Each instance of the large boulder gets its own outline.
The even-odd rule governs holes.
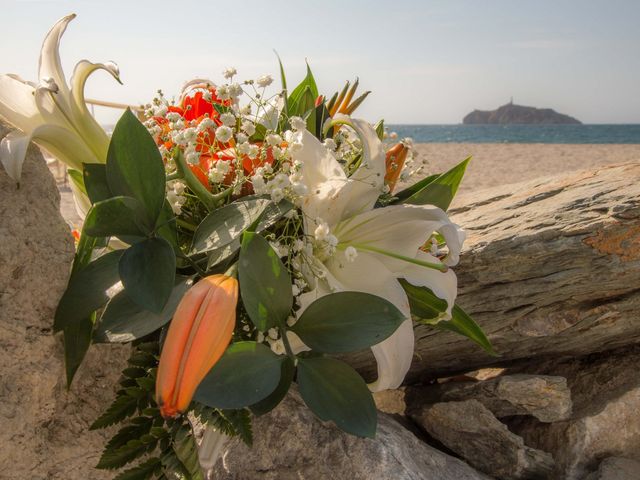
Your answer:
[[[423,406],[421,409],[412,411],[410,415],[427,433],[467,461],[476,468],[494,477],[506,480],[535,479],[546,480],[553,470],[554,462],[551,454],[526,446],[522,438],[509,431],[486,407],[476,400],[466,400],[457,402],[446,402]]]
[[[59,195],[54,180],[37,148],[31,145],[26,159],[19,189],[0,166],[0,363],[2,367],[0,387],[0,476],[6,480],[104,479],[111,478],[112,474],[94,470],[106,438],[105,432],[88,432],[89,425],[112,400],[113,392],[120,370],[119,355],[111,349],[90,351],[85,364],[79,371],[72,389],[67,392],[64,372],[62,338],[52,334],[53,314],[66,285],[74,252],[73,240],[68,227],[59,213]],[[0,139],[9,131],[0,126]]]
[[[494,365],[509,364],[515,361],[534,363],[540,358],[556,356],[580,356],[640,342],[640,323],[636,320],[640,305],[640,163],[636,162],[487,189],[462,197],[450,212],[454,221],[464,227],[468,235],[460,264],[455,268],[459,285],[458,303],[484,328],[500,357],[492,357],[463,337],[424,326],[416,327],[416,357],[407,380],[408,384]],[[375,375],[375,363],[367,351],[349,357],[349,362],[372,379]]]
[[[478,381],[471,378],[467,381],[450,381],[445,383],[408,388],[406,401],[410,409],[420,408],[426,404],[431,404],[450,401],[459,401],[473,399],[478,401],[490,410],[496,417],[519,416],[525,415],[532,416],[543,422],[552,422],[570,418],[572,405],[571,394],[564,377],[541,375],[514,374],[516,375],[503,375],[486,380]]]
[[[235,439],[226,446],[222,460],[217,463],[209,477],[218,480],[289,480],[312,479],[355,480],[386,479],[403,480],[479,480],[488,478],[463,462],[427,445],[387,414],[379,413],[376,439],[360,439],[344,433],[330,424],[319,421],[305,405],[296,393],[292,392],[273,412],[254,420],[254,446],[250,448]]]
[[[578,359],[542,363],[537,366],[537,371],[566,377],[572,394],[574,408],[571,419],[551,424],[543,424],[532,420],[514,419],[509,426],[531,445],[553,453],[557,461],[555,479],[580,480],[597,468],[601,459],[608,457],[624,457],[640,462],[640,375],[637,368],[640,363],[640,345],[604,354],[595,354]]]

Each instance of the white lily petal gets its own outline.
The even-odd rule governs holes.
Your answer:
[[[31,135],[16,131],[12,131],[5,136],[0,142],[0,160],[10,178],[16,182],[20,181],[22,169],[28,146],[31,140]]]
[[[105,131],[95,120],[86,106],[84,91],[87,78],[94,72],[98,70],[104,70],[111,74],[114,79],[120,83],[119,72],[118,66],[114,62],[100,63],[93,63],[87,60],[82,60],[76,64],[71,80],[71,84],[72,106],[75,123],[80,130],[85,140],[96,155],[106,161],[109,139]]]
[[[52,78],[59,88],[60,92],[66,101],[69,91],[64,73],[62,67],[59,52],[59,47],[61,39],[68,25],[77,15],[71,14],[64,17],[57,22],[48,33],[42,45],[39,61],[38,74],[38,79],[47,78]]]
[[[214,467],[221,455],[225,444],[229,438],[229,437],[219,430],[209,426],[206,426],[203,437],[198,449],[198,460],[203,470],[207,471]]]
[[[450,221],[445,213],[439,208],[429,205],[396,205],[383,208],[375,209],[353,217],[339,224],[335,231],[336,235],[341,243],[352,244],[358,248],[356,244],[366,245],[414,258],[418,250],[425,242],[431,233],[441,230],[445,225],[449,225]]]
[[[401,384],[410,368],[414,350],[414,334],[412,320],[405,320],[393,334],[383,342],[372,347],[371,349],[377,361],[378,375],[378,379],[374,382],[368,385],[371,392],[377,392],[385,390],[398,388]]]
[[[443,320],[451,318],[451,311],[457,297],[457,278],[455,272],[451,270],[443,272],[408,263],[404,263],[403,268],[394,272],[396,277],[405,279],[413,285],[421,287],[426,287],[432,290],[435,295],[442,299],[446,300],[448,305],[446,315]],[[419,260],[432,263],[439,263],[440,261],[435,257],[419,250],[416,258]]]
[[[78,170],[82,170],[82,163],[104,163],[104,159],[100,161],[88,147],[81,137],[74,132],[57,125],[45,124],[38,127],[31,132],[32,140],[46,150],[52,155],[70,167]]]
[[[32,130],[42,123],[42,118],[36,106],[34,99],[35,90],[34,86],[14,75],[0,75],[0,116],[14,127],[25,132]]]
[[[374,256],[361,251],[353,262],[347,262],[344,253],[338,254],[326,264],[329,270],[345,290],[366,292],[384,298],[396,306],[407,319],[389,338],[371,348],[377,362],[378,374],[378,379],[369,386],[372,391],[377,391],[399,387],[410,367],[413,356],[414,342],[409,303],[406,294],[393,273],[388,269]]]
[[[363,147],[363,159],[357,171],[350,177],[349,186],[350,191],[348,195],[351,201],[346,205],[343,216],[347,218],[356,214],[371,210],[382,192],[386,168],[384,148],[374,129],[368,122],[358,119],[350,119],[349,123],[359,136]]]
[[[87,214],[91,207],[91,202],[87,194],[84,185],[77,184],[74,176],[69,175],[70,180],[69,184],[71,188],[73,194],[73,198],[76,211],[81,220],[83,224]]]

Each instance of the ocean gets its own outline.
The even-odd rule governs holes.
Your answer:
[[[599,125],[590,124],[574,125],[474,125],[403,125],[398,124],[386,126],[390,132],[396,132],[399,138],[410,137],[417,143],[535,143],[558,144],[640,144],[640,124],[621,124]]]

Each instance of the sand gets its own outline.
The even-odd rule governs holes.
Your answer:
[[[458,193],[462,194],[500,185],[515,183],[540,177],[578,170],[591,169],[610,164],[634,162],[640,162],[640,144],[619,145],[551,144],[472,144],[452,143],[440,144],[415,144],[417,153],[427,161],[430,173],[444,172],[469,156],[473,156]]]
[[[417,152],[428,164],[428,172],[433,173],[445,171],[469,156],[473,157],[459,191],[459,196],[454,202],[454,206],[468,193],[495,186],[514,183],[540,177],[578,170],[590,169],[609,164],[633,162],[640,162],[640,144],[624,145],[585,145],[549,144],[483,144],[432,143],[415,145]],[[61,208],[64,218],[76,228],[81,225],[75,210],[69,188],[60,181],[61,199]]]

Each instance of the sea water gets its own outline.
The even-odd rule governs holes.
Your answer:
[[[411,137],[415,143],[542,143],[565,144],[640,144],[640,124],[623,124],[597,125],[593,124],[571,125],[518,125],[514,124],[506,125],[403,125],[387,125],[389,132],[397,132],[398,138]]]

